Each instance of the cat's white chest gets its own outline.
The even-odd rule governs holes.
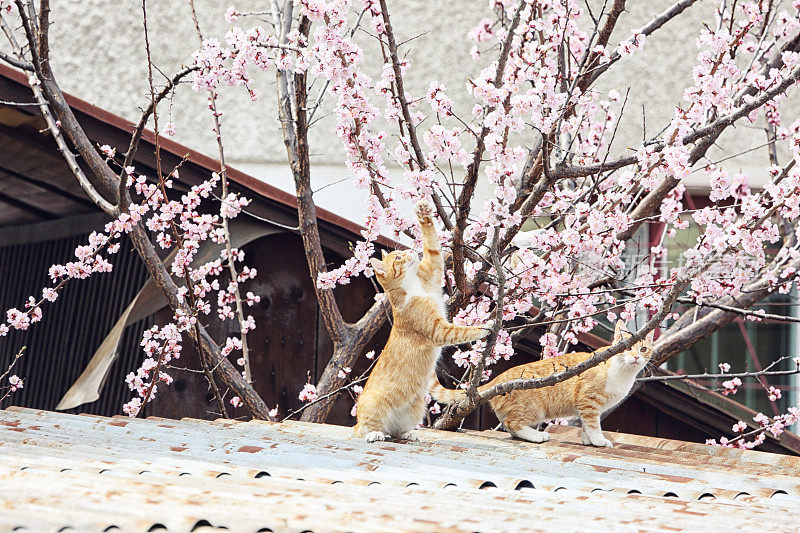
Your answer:
[[[447,317],[446,304],[446,299],[445,295],[441,289],[435,289],[432,295],[438,305],[441,312],[442,316]]]
[[[401,285],[406,294],[406,304],[414,297],[426,297],[430,296],[425,290],[420,280],[417,276],[406,276],[402,281]]]
[[[605,388],[607,399],[603,407],[604,411],[613,407],[625,398],[631,389],[636,375],[631,372],[619,372],[609,376]]]

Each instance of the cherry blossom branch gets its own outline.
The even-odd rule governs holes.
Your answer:
[[[727,307],[745,309],[764,299],[775,291],[777,287],[769,280],[770,274],[774,275],[785,267],[800,269],[800,259],[796,259],[787,265],[777,263],[760,278],[742,288],[739,297],[727,296],[714,302],[715,306],[706,306],[693,310],[684,312],[667,330],[662,332],[655,344],[652,359],[656,365],[660,365],[674,355],[683,351],[697,342],[718,330],[733,320],[741,314],[731,309],[723,309]]]
[[[408,131],[408,135],[417,163],[421,170],[427,170],[426,158],[422,150],[418,138],[416,126],[411,116],[403,81],[403,76],[393,29],[390,20],[386,0],[379,0],[382,16],[385,26],[385,33],[387,40],[390,57],[394,74],[394,81],[397,91],[397,97],[401,108],[402,116]],[[446,228],[452,231],[453,225],[443,206],[441,199],[436,191],[432,191],[431,196],[438,213]]]
[[[244,308],[239,285],[239,274],[234,263],[234,252],[231,245],[231,237],[228,213],[238,210],[239,204],[234,194],[229,196],[227,170],[222,139],[221,126],[217,109],[217,96],[213,90],[209,90],[209,100],[213,121],[213,130],[215,134],[219,157],[221,184],[221,214],[227,265],[230,275],[236,307],[236,313],[240,328],[240,338],[242,354],[244,361],[244,379],[252,385],[252,373],[250,363],[250,355],[246,332],[248,328],[244,312]],[[201,46],[204,40],[196,13],[193,0],[188,0],[197,35]],[[225,203],[236,203],[236,206],[225,206]]]
[[[313,104],[310,108],[308,114],[308,121],[310,125],[314,124],[313,119],[330,85],[331,80],[327,78],[325,82]],[[349,33],[351,39],[359,29],[362,19],[366,11],[366,8],[361,11],[358,17],[354,23]]]
[[[9,374],[18,361],[24,354],[24,353],[27,348],[26,346],[22,346],[19,350],[9,365],[0,377],[0,383]]]
[[[322,248],[310,179],[309,148],[308,144],[307,93],[306,72],[293,73],[289,70],[278,69],[277,82],[279,113],[288,159],[295,183],[300,233],[303,240],[305,254],[324,324],[334,344],[334,351],[320,378],[316,388],[326,398],[303,412],[302,420],[324,422],[333,405],[332,396],[327,393],[339,388],[343,380],[339,375],[341,368],[351,367],[366,344],[380,328],[386,319],[388,305],[383,300],[377,301],[356,324],[349,324],[344,321],[334,295],[332,288],[319,286],[318,277],[327,271]],[[285,42],[291,30],[292,2],[288,1],[281,10],[273,1],[273,16],[277,26],[281,28],[279,42]],[[298,30],[302,38],[307,38],[312,24],[305,16],[300,16]]]
[[[619,18],[625,8],[626,0],[614,0],[612,8],[606,17],[603,27],[599,28],[598,21],[595,21],[596,32],[599,29],[596,49],[599,47],[604,50],[607,44]],[[601,56],[599,50],[588,54],[580,70],[585,71],[587,70],[591,72],[597,64]],[[590,84],[594,81],[587,76],[578,76],[576,77],[576,85],[583,93]],[[590,48],[587,47],[587,54]]]
[[[65,99],[47,63],[40,62],[36,52],[40,45],[49,48],[46,31],[36,35],[20,0],[15,0],[28,42],[28,49],[32,56],[41,90],[37,90],[36,83],[32,88],[37,99],[41,99],[41,107],[51,109],[58,121],[51,125],[51,131],[61,123],[60,130],[64,131],[87,165],[96,183],[91,183],[80,171],[80,167],[70,165],[85,191],[92,197],[95,184],[110,197],[115,196],[119,188],[119,178],[99,155],[75,117]],[[238,393],[255,418],[269,419],[269,411],[263,401],[244,380],[241,375],[221,353],[219,347],[207,333],[203,327],[199,325],[197,332],[190,330],[190,336],[195,339],[214,361],[218,373],[225,382]],[[192,312],[180,301],[178,288],[167,271],[141,223],[135,223],[130,230],[129,235],[137,251],[156,285],[164,295],[172,310],[181,310],[189,316]],[[117,209],[110,202],[98,203],[105,211],[115,217]],[[70,154],[68,150],[62,155],[70,162]]]
[[[695,299],[685,298],[679,298],[678,303],[693,305],[700,307],[708,307],[722,310],[727,312],[734,313],[745,316],[751,316],[763,320],[772,320],[776,321],[800,323],[800,318],[784,315],[780,315],[763,312],[762,310],[756,310],[744,309],[737,307],[711,302],[704,302],[698,303]]]
[[[642,35],[646,37],[658,30],[671,20],[693,5],[698,0],[680,0],[656,17],[650,22],[634,33],[634,35]],[[622,55],[616,50],[607,62],[590,69],[581,76],[582,83],[581,84],[583,89],[588,88],[601,75],[611,67],[615,63],[621,59]]]
[[[800,367],[793,370],[777,371],[768,371],[766,370],[754,372],[734,373],[714,373],[670,375],[646,376],[637,378],[638,382],[660,381],[681,380],[705,380],[709,379],[754,378],[765,376],[783,376],[800,374]]]
[[[341,392],[352,388],[368,379],[368,371],[360,377],[325,394],[316,398],[303,406],[288,413],[281,420],[281,422],[285,421],[296,415],[305,411],[309,408],[320,403],[325,402],[337,396]]]
[[[165,179],[161,167],[160,136],[157,107],[160,97],[166,96],[168,91],[163,91],[157,96],[155,92],[153,77],[153,65],[151,57],[147,19],[146,0],[142,0],[143,31],[148,70],[148,83],[150,95],[149,113],[145,112],[140,123],[142,127],[146,122],[148,113],[153,116],[156,166],[158,186],[164,198],[168,198],[164,183]],[[194,345],[209,384],[212,389],[220,411],[225,418],[229,417],[209,364],[199,341],[200,335],[199,325],[196,319],[192,327],[195,334],[192,338]],[[162,347],[152,379],[141,404],[143,408],[150,400],[155,385],[160,379],[159,371],[166,353]],[[189,274],[185,271],[184,280],[189,290],[190,309],[196,318],[197,308],[194,290]],[[132,161],[138,140],[137,136],[141,136],[142,130],[137,127],[125,158],[126,161]],[[127,186],[123,182],[121,173],[118,194],[121,208],[127,206]],[[173,221],[170,226],[178,244],[178,248],[183,248],[185,242],[177,227]],[[126,172],[126,168],[122,168],[122,172]]]
[[[466,276],[464,270],[464,245],[463,238],[472,199],[474,195],[481,161],[485,148],[485,139],[490,131],[488,125],[484,124],[478,136],[473,153],[472,161],[467,168],[467,173],[456,206],[455,227],[452,232],[452,242],[451,247],[453,254],[452,264],[456,287],[462,298],[468,297],[469,293],[466,282]],[[500,50],[494,80],[494,87],[499,88],[502,82],[516,29],[520,22],[523,10],[529,5],[520,1]],[[488,112],[492,112],[495,108],[490,108]]]
[[[479,400],[478,391],[478,387],[483,377],[487,357],[492,353],[496,344],[499,331],[502,330],[505,299],[505,290],[506,278],[504,269],[501,263],[498,251],[498,245],[500,238],[500,228],[496,226],[492,240],[490,254],[496,274],[496,294],[495,299],[494,322],[489,335],[485,340],[485,346],[477,363],[473,369],[472,376],[465,390],[466,390],[468,397],[473,402]]]
[[[16,374],[9,376],[8,381],[9,385],[4,387],[0,386],[0,390],[7,388],[7,390],[0,399],[0,406],[9,395],[23,387],[23,380],[19,378]],[[1,376],[0,374],[0,385],[10,372],[11,372],[18,361],[23,355],[27,347],[23,346],[19,350],[7,368]]]
[[[779,83],[774,86],[749,102],[744,104],[734,111],[715,120],[706,126],[700,127],[680,139],[682,145],[691,144],[708,136],[720,133],[726,128],[779,95],[785,93],[787,89],[797,83],[800,78],[800,68],[796,68]],[[557,179],[583,177],[611,170],[615,170],[638,163],[638,156],[624,156],[617,159],[600,164],[583,166],[575,165],[556,170],[555,175]],[[659,142],[654,144],[652,148],[655,153],[659,152],[670,145],[664,142]],[[665,181],[655,190],[651,194],[655,200],[659,199],[653,193],[659,191],[658,195],[661,195],[661,189],[665,188],[664,183],[672,183]],[[647,197],[640,205],[655,203]],[[638,206],[637,211],[645,210]]]

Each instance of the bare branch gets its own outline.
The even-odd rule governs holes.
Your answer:
[[[663,381],[686,380],[708,380],[712,379],[753,378],[768,376],[784,376],[800,374],[800,367],[793,370],[779,371],[762,371],[739,373],[709,373],[684,375],[672,374],[664,375],[639,377],[636,381],[641,382]]]
[[[244,362],[244,376],[247,383],[252,384],[252,373],[250,363],[250,354],[246,332],[244,309],[239,283],[239,275],[235,263],[234,254],[231,245],[231,236],[228,217],[222,215],[222,226],[224,234],[226,258],[227,265],[233,287],[237,319],[240,326],[240,336],[242,355]],[[219,157],[221,184],[221,205],[228,201],[228,179],[219,114],[217,110],[217,96],[213,90],[209,90],[209,99]],[[188,0],[200,45],[202,46],[203,39],[196,13],[193,0]],[[154,98],[152,104],[155,109],[156,102]]]
[[[452,233],[453,271],[458,291],[464,298],[467,294],[466,276],[464,270],[464,248],[463,235],[467,225],[467,218],[470,211],[471,201],[475,191],[481,161],[485,148],[485,138],[489,131],[488,126],[484,125],[479,133],[473,155],[473,161],[469,164],[462,189],[457,201],[455,227]],[[495,87],[500,87],[516,29],[519,24],[522,12],[528,4],[520,2],[511,23],[501,48],[493,82]],[[489,108],[490,114],[495,108]]]
[[[674,4],[636,32],[635,33],[646,36],[650,35],[665,25],[665,24],[679,15],[685,10],[693,5],[698,0],[680,0]],[[587,88],[601,75],[609,68],[621,58],[620,52],[614,51],[609,60],[609,61],[588,71],[582,77],[585,81],[582,80],[581,86]]]
[[[34,71],[34,67],[32,63],[22,60],[15,58],[12,56],[1,51],[0,52],[0,60],[1,60],[17,68],[30,72]]]
[[[423,171],[427,168],[426,159],[419,143],[416,127],[410,113],[409,107],[404,86],[401,64],[398,55],[394,32],[390,20],[386,0],[379,0],[382,15],[385,26],[385,32],[394,74],[394,80],[397,90],[397,97],[400,104],[403,119],[408,130],[409,138],[417,163]],[[433,191],[431,196],[438,213],[446,228],[452,232],[453,226],[436,191]]]
[[[136,150],[147,123],[154,110],[153,100],[151,100],[138,121],[128,148],[126,152],[123,168],[131,165],[135,156]],[[173,91],[179,82],[189,74],[198,70],[197,66],[185,67],[173,76],[162,89],[154,98],[156,106]]]

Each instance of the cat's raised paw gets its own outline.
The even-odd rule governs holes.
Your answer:
[[[372,431],[367,433],[364,438],[366,442],[385,441],[389,436],[380,431]]]
[[[481,336],[478,338],[484,338],[488,336],[489,336],[493,329],[495,324],[495,320],[491,320],[479,327],[482,329]]]
[[[434,211],[434,206],[430,203],[426,201],[421,201],[416,204],[415,209],[415,213],[419,219],[420,223],[427,224],[432,223],[432,218]]]

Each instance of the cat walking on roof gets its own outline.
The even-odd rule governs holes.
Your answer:
[[[489,335],[492,323],[479,327],[452,324],[446,319],[442,289],[444,266],[438,236],[432,220],[433,208],[429,203],[420,202],[415,209],[421,228],[423,244],[422,260],[416,252],[409,250],[392,252],[383,256],[382,260],[371,259],[371,264],[392,308],[393,322],[390,336],[358,400],[355,433],[369,442],[385,440],[390,437],[415,440],[412,431],[423,419],[426,407],[426,395],[435,379],[435,367],[442,347],[474,341]]]
[[[580,418],[582,425],[581,437],[583,444],[611,448],[612,442],[603,435],[600,424],[600,415],[618,404],[628,395],[638,374],[648,363],[652,354],[653,331],[645,338],[627,350],[576,376],[551,386],[536,389],[516,390],[490,400],[491,407],[508,432],[518,438],[537,443],[548,441],[550,436],[547,432],[536,429],[541,422],[557,418]],[[481,392],[497,384],[512,380],[542,378],[576,365],[591,357],[593,353],[575,352],[514,367],[501,374],[487,384],[478,388]],[[466,398],[466,391],[447,389],[435,382],[430,395],[437,400],[449,404]],[[622,321],[617,321],[613,344],[629,336]]]

